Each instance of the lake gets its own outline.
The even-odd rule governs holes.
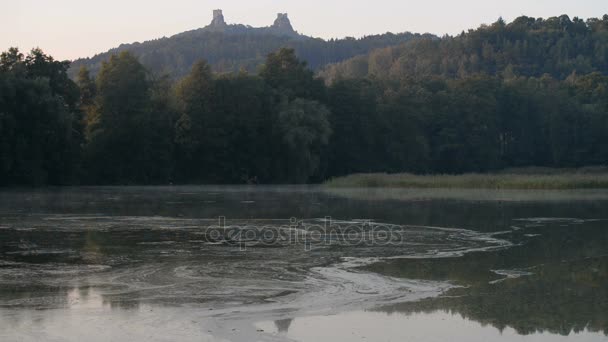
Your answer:
[[[608,341],[608,191],[519,191],[383,189],[328,189],[312,186],[187,186],[179,187],[88,187],[3,190],[0,194],[0,341],[492,341]]]

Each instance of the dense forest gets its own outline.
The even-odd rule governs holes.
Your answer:
[[[398,80],[409,78],[427,77],[433,75],[449,78],[462,78],[481,73],[492,75],[511,75],[540,77],[546,74],[558,79],[564,79],[573,73],[584,74],[596,71],[604,73],[608,72],[608,14],[601,19],[593,18],[586,21],[578,18],[571,19],[566,15],[545,19],[522,16],[507,24],[501,19],[491,25],[486,25],[454,37],[447,36],[440,39],[429,37],[411,40],[401,45],[377,49],[368,54],[355,57],[349,60],[326,67],[321,74],[328,82],[338,79],[369,77]]]
[[[608,159],[608,15],[601,19],[571,20],[565,16],[543,20],[521,17],[508,24],[502,21],[457,36],[438,39],[417,38],[404,45],[380,50],[323,70],[321,79],[291,48],[281,48],[267,55],[258,72],[214,73],[211,63],[196,61],[189,73],[179,80],[148,70],[133,53],[124,51],[109,57],[95,74],[83,66],[73,81],[68,75],[69,63],[56,61],[36,48],[26,57],[14,47],[0,56],[0,183],[6,185],[85,184],[251,183],[306,183],[357,172],[392,172],[445,173],[484,172],[508,167],[527,166],[572,167],[605,164]]]

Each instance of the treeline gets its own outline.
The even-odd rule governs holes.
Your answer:
[[[328,66],[321,74],[329,82],[339,79],[370,77],[399,80],[406,78],[422,78],[432,76],[439,76],[449,78],[463,78],[479,73],[494,75],[514,75],[539,77],[547,73],[555,78],[564,79],[574,71],[580,74],[596,72],[608,73],[608,15],[604,15],[602,19],[592,18],[585,21],[578,18],[571,19],[566,15],[545,19],[522,16],[507,24],[501,19],[491,25],[486,25],[454,37],[447,36],[440,39],[424,38],[411,40],[401,45],[375,50],[369,54],[358,56],[344,62]]]
[[[283,49],[269,55],[259,75],[241,73],[215,77],[206,61],[196,63],[188,76],[174,84],[166,77],[154,77],[134,56],[127,52],[112,56],[103,66],[95,79],[85,67],[81,69],[74,83],[67,75],[68,64],[56,61],[39,50],[34,50],[26,57],[16,49],[11,49],[0,56],[0,125],[1,149],[0,180],[1,184],[157,184],[180,183],[303,183],[320,177],[321,155],[331,134],[330,112],[326,105],[326,87],[304,64],[296,58],[293,50]]]
[[[480,72],[449,76],[339,78],[330,84],[315,76],[291,49],[282,49],[268,55],[258,74],[244,72],[216,75],[207,62],[197,62],[187,76],[176,82],[149,72],[131,53],[124,52],[103,63],[95,78],[83,67],[74,83],[67,75],[68,63],[55,61],[37,49],[25,57],[14,48],[0,57],[0,183],[5,184],[142,184],[195,183],[300,183],[321,181],[335,176],[363,172],[465,173],[524,166],[571,167],[605,164],[608,158],[608,78],[603,70],[585,73],[572,66],[564,79],[550,74],[528,75],[517,68],[501,73]]]
[[[34,50],[26,57],[16,49],[12,49],[0,55],[0,184],[68,184],[78,178],[83,140],[82,133],[79,89],[66,73],[69,63],[56,61],[39,50]]]
[[[293,48],[299,58],[307,61],[309,67],[316,70],[328,64],[343,61],[354,56],[365,54],[375,49],[399,44],[421,36],[409,33],[373,35],[359,39],[351,38],[324,40],[301,35],[296,37],[257,33],[253,28],[245,28],[234,33],[226,32],[214,32],[202,29],[181,33],[171,37],[153,40],[141,43],[127,44],[90,58],[75,60],[69,72],[71,76],[75,76],[81,66],[87,67],[94,76],[102,68],[102,62],[108,60],[112,55],[127,51],[135,55],[146,68],[155,73],[165,73],[176,79],[186,76],[197,61],[206,59],[215,73],[223,73],[238,72],[243,69],[251,73],[257,73],[260,65],[264,63],[266,55],[283,47]]]
[[[521,76],[509,78],[481,74],[460,79],[433,78],[398,82],[374,82],[367,80],[345,80],[334,83],[329,89],[333,134],[329,144],[328,175],[341,175],[358,172],[392,172],[445,173],[483,172],[510,167],[533,166],[574,167],[605,164],[608,158],[608,77],[598,73],[571,77],[562,82],[547,75],[539,78]]]

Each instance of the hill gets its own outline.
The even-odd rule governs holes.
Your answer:
[[[393,34],[389,33],[364,37],[359,39],[352,38],[325,40],[300,34],[293,29],[287,14],[279,13],[276,20],[272,26],[259,28],[238,24],[226,24],[221,10],[215,10],[211,24],[203,28],[141,43],[123,44],[118,47],[92,57],[73,61],[69,73],[73,78],[81,66],[86,66],[93,74],[97,74],[103,61],[108,60],[111,55],[125,51],[129,51],[139,58],[144,66],[155,73],[166,73],[175,78],[180,78],[187,74],[195,62],[202,59],[207,61],[215,72],[221,73],[234,72],[243,69],[254,73],[268,54],[283,47],[293,48],[301,59],[305,60],[312,69],[316,70],[328,64],[343,61],[354,56],[367,53],[371,50],[404,43],[416,37],[431,36],[408,33]]]
[[[450,78],[462,78],[470,75],[482,73],[493,75],[512,75],[537,77],[548,74],[557,79],[564,79],[573,73],[586,74],[593,72],[608,73],[608,15],[604,15],[602,19],[592,18],[585,21],[576,17],[571,19],[566,15],[546,19],[523,16],[508,24],[501,19],[491,25],[485,25],[454,37],[447,36],[440,39],[429,38],[412,40],[400,45],[375,50],[365,55],[355,57],[343,62],[328,66],[320,74],[330,82],[337,79],[371,77],[396,80],[413,77],[440,76]]]
[[[287,47],[267,55],[257,73],[213,73],[211,64],[197,61],[186,76],[178,80],[154,75],[159,71],[143,66],[135,52],[124,51],[109,58],[94,77],[82,68],[75,81],[67,76],[68,62],[59,62],[37,49],[26,56],[13,47],[0,56],[0,184],[163,184],[308,183],[356,173],[464,174],[496,172],[501,169],[529,167],[576,168],[605,165],[608,158],[608,87],[607,58],[608,18],[583,20],[564,16],[545,19],[519,18],[508,24],[501,20],[455,37],[413,39],[397,47],[383,48],[344,63],[327,67],[321,72],[334,82],[326,83]],[[295,33],[285,14],[278,17],[275,26],[254,29],[225,23],[217,11],[214,22],[196,34],[218,37],[215,47],[229,50],[204,49],[239,63],[243,61],[225,51],[259,51],[261,42],[277,39],[294,44],[317,41]],[[542,179],[537,184],[563,184],[563,179]],[[383,182],[380,176],[372,175],[366,183]],[[479,179],[466,177],[458,179],[473,184]],[[228,44],[232,40],[251,45]],[[328,41],[321,46],[332,51]],[[175,61],[167,56],[166,66]]]

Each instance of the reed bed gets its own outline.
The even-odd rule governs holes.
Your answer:
[[[559,172],[547,170],[541,173],[532,173],[509,170],[504,173],[448,175],[418,175],[406,173],[394,174],[375,173],[371,174],[356,174],[335,178],[326,182],[324,186],[338,188],[356,188],[360,187],[383,188],[472,188],[499,189],[595,189],[608,188],[608,171],[596,172],[574,171]]]

